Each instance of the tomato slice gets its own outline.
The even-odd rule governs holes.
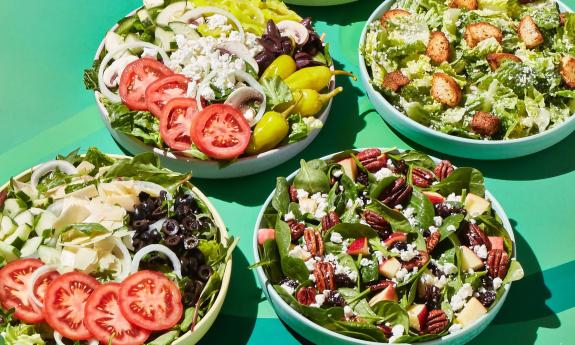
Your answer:
[[[123,315],[130,322],[144,329],[155,331],[166,330],[176,325],[182,317],[183,307],[181,300],[181,294],[177,285],[160,272],[145,270],[136,273],[130,276],[122,282],[122,286],[120,292],[120,307]]]
[[[122,314],[119,304],[119,295],[122,284],[114,283],[109,283],[98,286],[86,301],[84,316],[85,314],[84,324],[91,334],[102,344],[121,345],[136,345],[143,344],[149,337],[150,331],[142,329],[129,322]],[[111,343],[108,342],[112,339]]]
[[[44,320],[44,316],[41,308],[30,299],[27,294],[31,276],[35,270],[44,265],[43,262],[37,259],[22,259],[10,263],[0,270],[0,302],[5,309],[15,308],[15,312],[14,316],[25,323],[38,323]],[[40,301],[43,301],[45,292],[45,286],[53,279],[53,275],[47,273],[37,280],[34,288],[36,296]]]
[[[192,140],[202,152],[215,159],[232,159],[237,157],[245,151],[248,145],[251,134],[251,130],[247,121],[239,110],[229,105],[223,104],[214,104],[205,108],[192,118],[192,123],[191,136]]]
[[[185,97],[187,92],[189,79],[180,74],[174,74],[162,78],[155,81],[148,86],[145,92],[145,97],[147,109],[158,118],[160,118],[163,108],[168,101],[174,98]]]
[[[145,98],[145,92],[148,86],[160,78],[174,74],[171,70],[162,63],[151,58],[140,58],[127,65],[120,78],[119,91],[120,96],[124,103],[132,110],[148,110]]]
[[[74,340],[84,340],[92,338],[91,334],[85,326],[83,322],[85,305],[88,298],[100,284],[96,279],[84,273],[78,272],[69,272],[58,277],[49,285],[46,294],[44,304],[44,313],[46,321],[51,327],[65,337]]]
[[[160,117],[160,133],[163,141],[173,150],[182,151],[189,149],[192,143],[190,135],[192,118],[198,111],[195,99],[185,98],[174,98],[166,104]]]

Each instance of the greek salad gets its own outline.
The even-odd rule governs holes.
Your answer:
[[[392,105],[411,119],[436,131],[466,138],[486,140],[503,140],[521,138],[545,132],[562,124],[575,113],[575,13],[560,13],[558,5],[554,0],[433,0],[427,1],[399,0],[377,20],[369,25],[361,51],[373,85]]]
[[[347,73],[331,69],[332,64],[327,45],[313,29],[310,18],[303,19],[279,0],[219,0],[215,1],[197,0],[185,1],[151,0],[144,2],[144,6],[120,21],[115,29],[107,33],[101,53],[96,59],[92,68],[85,71],[84,80],[87,88],[97,91],[97,96],[107,111],[111,127],[154,147],[171,151],[176,155],[206,160],[211,159],[229,162],[243,156],[255,155],[275,148],[305,139],[311,131],[322,126],[322,121],[316,117],[331,99],[343,90],[330,84],[333,75]]]
[[[189,181],[190,177],[159,167],[158,158],[149,152],[132,158],[113,158],[91,147],[84,156],[76,151],[35,167],[24,178],[11,180],[9,186],[0,193],[0,332],[6,345],[83,344],[134,345],[146,343],[156,345],[170,344],[181,335],[194,329],[211,307],[219,293],[227,262],[235,245],[233,238],[223,238],[205,201],[197,195]]]
[[[253,266],[262,268],[273,287],[288,305],[310,320],[334,332],[369,341],[407,343],[426,341],[459,332],[473,324],[495,306],[511,282],[524,276],[521,266],[515,259],[513,243],[485,192],[482,173],[472,168],[456,168],[448,161],[436,162],[428,156],[416,151],[383,150],[372,148],[360,152],[350,151],[339,154],[328,160],[301,161],[301,168],[291,182],[280,176],[270,203],[265,210],[257,237],[260,261]]]

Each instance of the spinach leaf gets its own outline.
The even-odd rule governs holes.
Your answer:
[[[379,277],[378,265],[374,262],[372,261],[369,265],[365,266],[362,266],[360,270],[361,274],[361,279],[363,283],[369,283],[374,281],[378,279]]]
[[[282,79],[282,78],[276,75],[270,78],[263,78],[260,83],[266,95],[267,105],[268,108],[272,109],[281,104],[284,104],[292,101],[293,99],[292,93],[288,86]]]
[[[289,294],[279,285],[273,285],[274,288],[278,293],[293,309],[317,324],[326,328],[333,330],[337,329],[336,322],[344,318],[343,308],[339,307],[335,307],[327,309],[311,307],[299,303],[293,296]]]
[[[320,170],[316,169],[309,165],[303,160],[300,160],[301,167],[294,179],[293,185],[299,189],[303,189],[312,194],[318,193],[319,192],[324,193],[328,193],[330,189],[330,181],[326,173]]]
[[[195,307],[187,307],[184,313],[184,318],[180,324],[179,327],[182,332],[187,332],[191,326],[192,325],[195,312]]]
[[[394,181],[399,177],[395,176],[389,176],[384,178],[380,181],[375,183],[371,183],[369,187],[369,191],[368,193],[371,198],[375,200],[378,199],[382,192],[389,186],[394,183]]]
[[[409,319],[406,310],[402,308],[399,304],[392,301],[380,301],[372,307],[373,311],[385,321],[393,325],[402,325],[406,330],[409,329]]]
[[[369,226],[357,223],[339,223],[326,232],[324,236],[324,241],[330,238],[332,232],[336,232],[342,235],[343,238],[352,238],[354,239],[362,237],[373,238],[378,238],[378,233]]]
[[[278,218],[275,228],[275,239],[277,243],[278,252],[281,258],[288,256],[289,250],[291,243],[291,231],[287,223]]]
[[[473,168],[463,167],[455,170],[446,178],[437,184],[431,186],[430,189],[435,191],[439,191],[442,195],[446,196],[452,193],[459,195],[464,190],[482,197],[484,197],[485,193],[484,181],[482,173],[478,170]]]
[[[354,260],[350,255],[344,252],[343,252],[338,255],[337,256],[338,264],[341,266],[345,267],[349,272],[351,276],[355,276],[359,278],[359,272]]]
[[[408,292],[404,294],[402,300],[400,301],[400,305],[402,308],[406,308],[411,305],[414,301],[417,294],[418,279],[417,281],[412,282]]]
[[[289,203],[290,203],[289,188],[287,180],[283,177],[278,177],[276,183],[276,187],[274,195],[272,199],[272,204],[275,210],[281,215],[288,213]]]
[[[440,241],[441,241],[448,237],[449,235],[454,233],[454,231],[451,231],[447,229],[452,227],[451,226],[455,227],[456,231],[459,227],[461,222],[463,221],[464,217],[462,214],[452,214],[443,220],[443,222],[438,231],[440,232]]]
[[[72,180],[72,176],[62,172],[57,168],[48,174],[41,178],[41,179],[37,186],[38,191],[45,193],[47,191],[51,189],[68,183]]]
[[[435,215],[435,210],[433,205],[429,199],[420,191],[416,188],[414,188],[412,194],[409,205],[416,210],[415,218],[421,228],[426,229],[433,225],[434,223],[433,219]]]
[[[386,246],[382,244],[382,243],[378,236],[377,238],[371,238],[369,239],[369,243],[372,247],[373,249],[382,253],[382,256],[387,257],[396,257],[401,255],[398,253],[389,251]]]
[[[508,253],[513,253],[513,244],[511,239],[508,233],[502,224],[495,218],[486,214],[484,214],[477,217],[476,220],[478,224],[483,225],[483,229],[485,233],[489,236],[498,236],[503,237],[504,241],[504,246]]]
[[[423,153],[413,150],[409,150],[403,152],[398,155],[392,154],[387,155],[395,160],[404,160],[406,164],[421,167],[432,170],[435,166],[435,162],[427,155]]]
[[[89,238],[111,233],[110,231],[100,224],[96,223],[78,223],[76,224],[71,224],[66,227],[61,234],[61,241],[64,243],[69,242],[78,238],[82,238],[84,237]]]
[[[413,231],[412,226],[404,215],[400,212],[390,208],[388,206],[377,200],[373,200],[371,204],[365,208],[378,214],[384,218],[391,226],[394,231],[411,232]]]
[[[358,316],[363,317],[361,316],[368,318],[372,318],[377,316],[373,311],[369,305],[368,301],[365,299],[361,299],[360,301],[356,302],[354,307],[353,308],[354,312],[358,314]]]
[[[354,181],[351,180],[347,175],[343,174],[340,179],[341,185],[343,188],[343,193],[346,199],[350,199],[355,201],[358,195],[358,190],[356,185]]]
[[[513,259],[512,259],[506,276],[503,281],[503,285],[508,284],[508,283],[522,279],[524,276],[524,271],[521,265],[517,260]]]
[[[422,342],[431,340],[436,339],[445,335],[445,334],[441,333],[443,334],[435,334],[413,335],[404,335],[396,339],[395,342],[399,343],[412,344],[410,343]]]
[[[201,239],[197,247],[202,253],[206,259],[206,263],[211,266],[213,266],[217,263],[223,261],[227,254],[227,252],[222,243],[215,240],[209,240]]]
[[[283,277],[283,273],[281,267],[281,261],[278,250],[276,241],[272,240],[266,240],[263,245],[259,247],[260,258],[260,262],[250,266],[250,269],[261,266],[266,271],[266,275],[273,284],[278,284]]]
[[[487,271],[481,271],[479,272],[475,272],[471,274],[466,274],[466,275],[463,281],[465,283],[470,283],[474,290],[478,289],[480,284],[481,284],[481,277],[485,276],[487,273]]]
[[[355,224],[359,223],[360,218],[357,211],[359,210],[361,206],[360,204],[357,200],[353,199],[350,207],[347,206],[347,201],[345,207],[345,212],[341,215],[340,220],[341,222],[346,223],[351,223]]]
[[[302,259],[294,257],[288,255],[281,258],[281,264],[282,270],[285,276],[289,277],[296,280],[301,283],[303,283],[309,280],[309,272],[305,263]]]
[[[307,162],[308,167],[312,168],[313,169],[319,170],[325,173],[327,173],[327,172],[329,168],[327,162],[321,159],[315,159]]]
[[[337,332],[346,335],[352,335],[353,337],[369,341],[380,342],[385,342],[386,340],[384,333],[376,326],[372,324],[364,322],[342,321],[338,321],[337,324],[340,327],[344,329]]]

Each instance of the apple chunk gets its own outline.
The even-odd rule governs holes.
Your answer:
[[[477,270],[482,268],[484,264],[482,260],[478,257],[476,253],[467,247],[465,246],[461,246],[460,248],[462,256],[462,269],[466,271],[470,269]]]
[[[376,304],[381,301],[390,301],[397,302],[398,298],[395,287],[394,285],[390,285],[381,291],[369,300],[369,305],[372,307]]]
[[[355,160],[352,158],[347,158],[338,162],[338,163],[342,168],[344,173],[354,182],[357,176],[358,170]]]
[[[275,240],[275,229],[267,228],[263,228],[258,230],[258,244],[260,245],[264,245],[264,243],[268,240]]]
[[[457,316],[458,321],[465,327],[469,326],[483,315],[487,313],[487,309],[473,296],[465,305],[465,306]]]
[[[378,269],[379,273],[386,277],[386,278],[390,279],[394,278],[396,274],[401,268],[401,264],[398,260],[393,257],[391,258],[383,261],[379,264]]]
[[[441,203],[445,201],[445,197],[444,197],[440,194],[436,192],[427,191],[423,191],[423,194],[433,203],[431,204],[436,204]]]
[[[425,304],[413,304],[407,311],[409,319],[409,326],[419,332],[424,329],[427,322],[428,313],[427,308]]]
[[[495,249],[499,249],[504,250],[504,241],[503,237],[499,236],[489,236],[488,239],[490,243],[490,246],[491,250]]]
[[[347,254],[354,255],[367,255],[369,254],[369,250],[368,241],[367,237],[362,237],[358,238],[347,247]]]
[[[394,232],[384,241],[384,245],[389,248],[390,247],[395,243],[397,242],[406,241],[407,239],[407,234],[403,232]]]
[[[479,196],[472,193],[468,193],[465,199],[464,206],[465,210],[471,215],[469,216],[476,217],[484,213],[490,206],[490,202],[483,198]]]

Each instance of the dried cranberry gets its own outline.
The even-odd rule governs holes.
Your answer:
[[[368,186],[369,182],[369,177],[367,173],[363,171],[360,171],[357,176],[356,178],[356,182],[361,184],[365,186]]]
[[[422,235],[427,238],[428,237],[431,235],[431,231],[429,229],[425,229],[422,231]]]
[[[339,273],[341,274],[335,274],[334,276],[334,280],[337,287],[354,287],[355,285],[354,283],[348,275]]]
[[[493,287],[493,279],[492,277],[488,275],[483,275],[480,280],[483,287],[487,289],[492,289]]]
[[[466,215],[466,210],[461,206],[453,204],[449,202],[444,202],[435,205],[436,214],[441,217],[443,218],[447,218],[449,216],[453,214],[461,214]]]
[[[477,299],[479,300],[481,304],[487,308],[492,305],[495,300],[496,296],[496,293],[492,290],[486,290],[483,292],[478,293]]]
[[[328,306],[329,307],[335,307],[337,306],[342,307],[346,305],[345,301],[339,292],[335,291],[330,291],[326,299],[325,300],[324,305]]]
[[[393,231],[392,232],[391,228],[387,228],[385,229],[380,229],[376,230],[380,239],[380,240],[384,241],[388,238],[389,238]]]
[[[299,285],[295,280],[291,279],[286,277],[287,278],[283,278],[280,282],[280,285],[285,285],[290,287],[294,289],[295,291]]]
[[[437,287],[433,285],[427,285],[425,288],[425,303],[429,309],[433,310],[434,309],[440,309],[441,297],[441,290]]]
[[[404,175],[407,175],[408,170],[408,166],[404,160],[402,158],[401,160],[395,161],[393,163],[394,167],[392,172]]]
[[[395,248],[400,251],[404,251],[407,250],[407,242],[403,241],[397,241],[399,242],[395,242],[392,246],[392,248]]]

